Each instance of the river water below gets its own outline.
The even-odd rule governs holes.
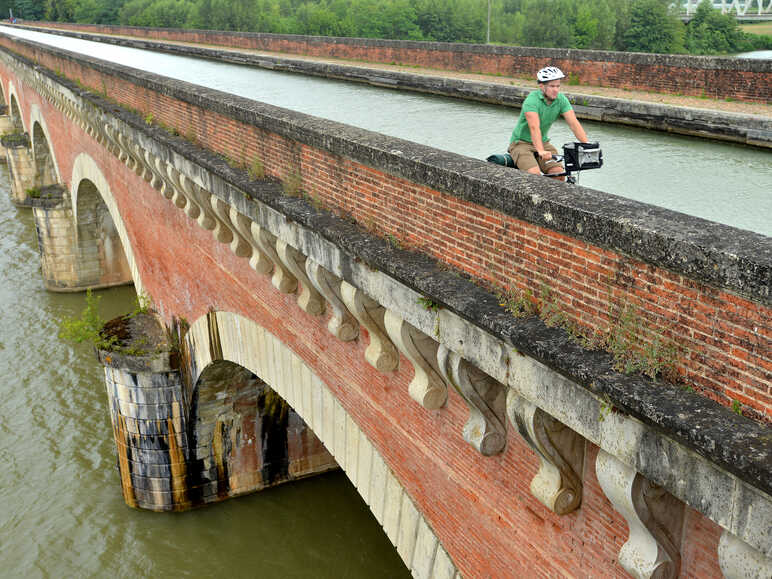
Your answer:
[[[102,371],[90,346],[70,344],[56,338],[60,319],[80,314],[86,304],[84,294],[55,294],[43,290],[32,211],[15,207],[10,203],[7,168],[0,164],[0,304],[3,308],[0,335],[0,578],[139,577],[210,577],[313,578],[409,577],[409,573],[383,531],[344,474],[338,472],[293,483],[187,513],[159,514],[129,509],[122,498]],[[130,286],[100,292],[102,317],[110,318],[134,309],[135,292]]]

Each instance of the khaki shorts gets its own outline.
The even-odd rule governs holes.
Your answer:
[[[525,141],[516,141],[509,144],[508,151],[514,161],[517,168],[524,171],[534,168],[538,165],[540,169],[543,173],[547,173],[550,168],[563,165],[552,159],[545,161],[541,159],[537,160],[534,154],[536,150],[532,143]],[[548,142],[543,144],[545,149],[553,154],[558,154],[557,149],[550,143]]]

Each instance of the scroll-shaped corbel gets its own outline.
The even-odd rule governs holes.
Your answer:
[[[179,173],[179,181],[181,188],[190,203],[194,203],[198,206],[200,211],[199,215],[196,219],[197,223],[204,229],[209,231],[214,230],[217,224],[217,219],[212,210],[210,200],[211,194],[183,174]]]
[[[211,209],[214,211],[215,219],[215,226],[212,232],[215,239],[221,243],[230,244],[234,239],[233,231],[228,227],[229,217],[227,221],[223,221],[222,215],[228,212],[228,206],[215,196],[207,192]]]
[[[210,198],[211,205],[218,219],[217,225],[213,233],[218,240],[229,243],[231,249],[236,256],[241,257],[251,257],[252,253],[252,248],[250,243],[248,243],[232,223],[230,215],[231,206],[220,198],[213,195]],[[228,239],[228,241],[222,241]]]
[[[118,132],[116,136],[118,141],[127,157],[125,163],[127,167],[138,175],[142,174],[141,164],[136,157],[133,148],[133,143],[129,141],[123,133]]]
[[[230,218],[231,222],[235,228],[240,234],[250,245],[252,249],[252,253],[249,262],[252,269],[261,274],[270,274],[273,270],[274,264],[270,259],[258,246],[252,230],[252,220],[237,211],[234,207],[230,207]]]
[[[277,240],[276,249],[279,257],[287,268],[301,283],[301,290],[298,296],[297,301],[299,307],[308,314],[316,316],[323,314],[325,310],[325,302],[323,297],[311,283],[307,276],[305,266],[306,256],[292,246],[281,240]]]
[[[167,178],[162,172],[158,170],[158,162],[160,159],[145,149],[143,153],[145,164],[151,176],[150,180],[150,184],[152,188],[160,192],[164,189],[168,187],[166,182]]]
[[[452,384],[465,400],[470,410],[470,416],[463,429],[463,438],[485,456],[491,456],[502,451],[506,443],[506,387],[445,346],[440,345],[438,352],[438,365],[445,378]]]
[[[190,204],[182,192],[179,182],[175,175],[176,171],[168,162],[164,161],[160,158],[156,156],[156,170],[163,176],[163,184],[160,192],[163,197],[173,202],[176,206],[186,210],[186,215],[190,216],[187,209]],[[175,202],[175,198],[182,198],[182,206]]]
[[[359,323],[349,312],[341,299],[340,288],[342,280],[308,257],[306,261],[306,270],[309,279],[329,304],[332,309],[332,315],[328,323],[328,329],[335,337],[344,342],[356,339],[359,332]]]
[[[134,170],[137,175],[147,182],[150,182],[152,178],[152,174],[149,170],[144,159],[144,150],[140,144],[132,141],[131,146],[133,150],[133,156],[137,164]]]
[[[443,407],[447,400],[447,386],[437,367],[437,351],[440,345],[429,336],[414,327],[392,311],[387,309],[384,318],[385,327],[392,341],[403,355],[412,363],[415,372],[413,380],[409,383],[409,395],[426,409],[433,410]]]
[[[373,367],[382,372],[392,371],[397,369],[399,362],[399,355],[394,345],[387,336],[384,325],[385,308],[368,296],[361,290],[349,284],[345,280],[341,282],[341,296],[348,309],[361,325],[367,329],[371,341],[365,351],[365,358]]]
[[[663,488],[653,483],[613,456],[601,449],[596,459],[596,471],[598,480],[605,494],[615,508],[627,521],[629,529],[629,537],[619,553],[619,561],[623,568],[637,578],[673,579],[678,576],[681,562],[680,545],[684,514],[684,504]]]
[[[530,489],[534,496],[547,507],[558,515],[564,515],[578,508],[581,503],[583,490],[582,475],[585,450],[584,438],[521,396],[514,390],[510,390],[507,397],[507,412],[510,420],[526,441],[538,454],[540,461],[540,469],[531,482]]]
[[[187,198],[186,213],[190,218],[195,219],[199,226],[206,230],[212,230],[215,226],[215,221],[208,203],[208,197],[204,199],[203,196],[205,192],[196,184],[183,174],[179,172],[170,165],[167,165],[167,172],[175,183],[179,184],[181,194]]]
[[[292,293],[296,291],[298,282],[296,278],[290,272],[279,257],[276,250],[276,237],[264,228],[252,222],[251,227],[254,239],[261,251],[269,257],[274,264],[272,280],[272,285],[282,293]]]
[[[105,131],[109,138],[114,149],[114,154],[118,157],[119,161],[125,165],[128,165],[129,157],[128,153],[126,151],[122,141],[119,137],[119,132],[111,126],[105,125]]]
[[[179,181],[180,173],[168,162],[156,156],[155,161],[155,168],[163,180],[163,184],[161,190],[161,194],[166,198],[172,201],[175,206],[185,211],[186,215],[192,219],[197,219],[201,210],[199,205],[186,196]]]

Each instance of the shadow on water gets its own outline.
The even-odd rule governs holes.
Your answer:
[[[102,372],[90,346],[65,343],[56,338],[60,319],[78,315],[86,305],[84,294],[54,294],[43,290],[31,210],[15,208],[10,202],[7,169],[0,165],[0,306],[3,312],[0,351],[0,551],[1,575],[11,577],[155,576],[314,577],[409,577],[408,571],[348,479],[339,472],[286,485],[188,513],[162,514],[137,511],[125,506],[121,493]],[[134,308],[135,292],[131,286],[101,291],[101,314],[107,319]]]

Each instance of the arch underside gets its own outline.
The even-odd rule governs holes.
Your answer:
[[[188,502],[192,505],[204,504],[252,492],[308,476],[323,473],[339,466],[294,410],[269,386],[250,370],[227,360],[215,360],[205,368],[196,383],[191,396],[188,432]]]
[[[301,359],[272,334],[251,320],[230,312],[215,312],[201,318],[190,327],[185,339],[190,358],[191,383],[195,384],[212,364],[221,359],[241,366],[258,377],[286,401],[323,444],[354,485],[415,577],[455,577],[457,572],[449,556],[407,492],[362,430],[322,381]]]
[[[80,153],[75,159],[71,175],[71,188],[70,193],[75,231],[75,243],[81,253],[97,252],[100,261],[99,274],[103,279],[96,284],[102,287],[133,282],[139,295],[143,295],[143,287],[126,227],[114,196],[103,172],[94,159],[86,153]]]

